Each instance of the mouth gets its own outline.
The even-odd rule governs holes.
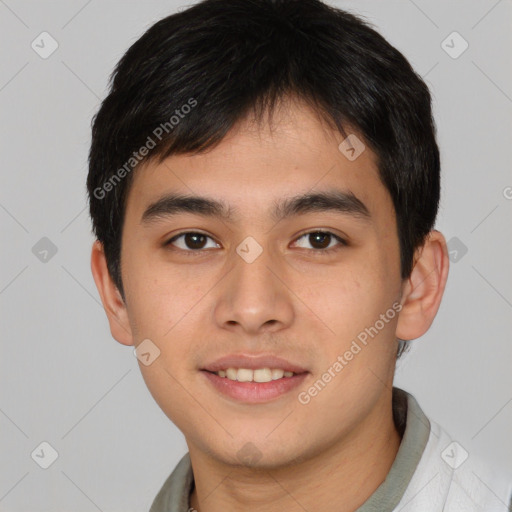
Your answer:
[[[236,368],[230,367],[225,369],[209,373],[213,373],[221,378],[225,378],[233,381],[242,382],[252,382],[263,383],[281,379],[284,378],[289,378],[299,374],[291,371],[287,371],[280,368],[272,368],[274,369],[266,368],[253,369],[245,368]]]
[[[286,371],[281,368],[259,368],[255,369],[230,367],[223,370],[214,371],[200,370],[215,391],[226,397],[239,403],[254,404],[259,404],[278,399],[290,394],[293,390],[302,384],[310,372],[305,371],[300,373]]]
[[[299,366],[277,357],[266,357],[228,356],[206,366],[200,373],[204,375],[209,383],[214,389],[222,395],[238,402],[247,403],[262,403],[277,399],[289,393],[303,382],[310,372]]]

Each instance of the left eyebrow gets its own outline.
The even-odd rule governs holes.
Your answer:
[[[371,215],[369,210],[364,203],[351,192],[334,189],[323,192],[310,193],[281,200],[276,202],[272,216],[276,222],[294,215],[299,215],[314,212],[332,211],[336,213],[340,213],[370,221]]]
[[[331,211],[370,221],[371,215],[366,205],[351,192],[334,189],[316,193],[309,193],[277,200],[274,202],[270,217],[276,222],[292,216],[316,212]],[[239,213],[238,209],[231,207],[225,203],[209,197],[174,194],[167,194],[149,205],[145,210],[141,218],[141,224],[149,224],[159,219],[170,217],[182,213],[190,213],[207,217],[216,217],[232,223],[235,215]]]

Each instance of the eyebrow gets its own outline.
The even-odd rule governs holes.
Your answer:
[[[313,212],[334,212],[369,221],[371,217],[369,210],[364,203],[352,193],[334,189],[323,192],[303,194],[274,201],[271,217],[275,222],[297,215],[301,215]],[[181,213],[190,213],[207,217],[212,217],[231,222],[238,213],[238,209],[231,207],[224,202],[208,197],[177,194],[166,194],[149,205],[142,214],[141,221],[142,225],[148,225],[160,219],[168,218]]]

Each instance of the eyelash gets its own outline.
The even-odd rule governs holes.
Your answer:
[[[343,247],[348,246],[347,242],[339,236],[329,231],[317,230],[313,230],[300,235],[295,241],[312,234],[316,234],[329,235],[340,243],[333,247],[322,249],[305,249],[319,255],[329,255],[333,252],[339,250]],[[213,240],[213,238],[203,233],[194,231],[185,231],[174,236],[166,242],[164,243],[164,247],[172,246],[172,242],[173,242],[187,234],[201,235]],[[171,248],[171,250],[180,251],[188,256],[193,256],[191,257],[199,256],[206,251],[203,249],[189,249]]]

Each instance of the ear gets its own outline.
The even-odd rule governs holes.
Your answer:
[[[445,238],[439,231],[434,230],[429,233],[423,246],[416,250],[413,269],[408,279],[404,280],[402,287],[402,307],[398,319],[396,334],[397,338],[405,340],[412,340],[420,337],[429,329],[439,308],[448,276],[449,262],[448,252]]]
[[[108,319],[112,336],[120,343],[126,345],[133,345],[133,338],[127,312],[126,306],[117,287],[114,283],[108,271],[103,245],[97,240],[93,243],[91,255],[91,268],[95,283]]]

